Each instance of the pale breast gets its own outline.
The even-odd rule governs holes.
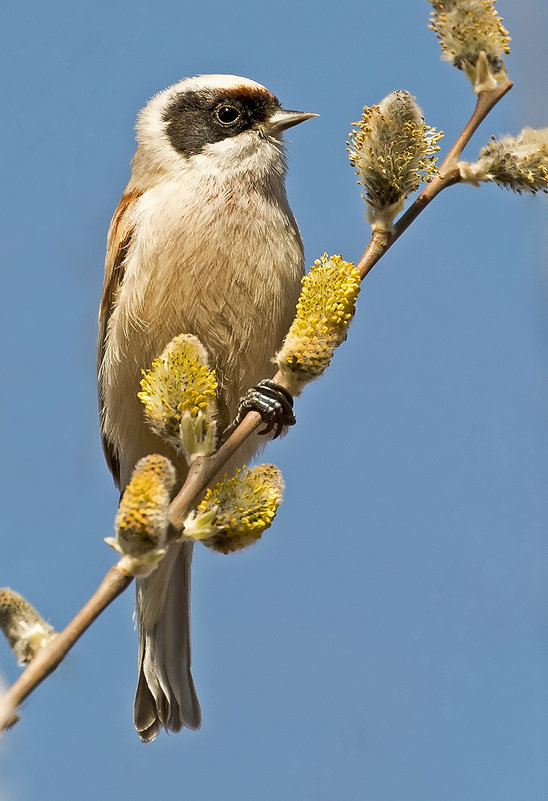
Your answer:
[[[144,427],[142,411],[137,395],[141,373],[177,333],[195,334],[208,350],[220,382],[220,426],[227,426],[236,411],[238,399],[250,386],[275,372],[271,361],[293,318],[303,270],[302,243],[283,190],[273,204],[264,194],[242,185],[229,190],[212,180],[191,196],[184,184],[167,181],[142,195],[134,212],[135,227],[127,257],[125,275],[108,328],[101,385],[105,402],[104,432],[125,463],[133,463],[151,450],[165,450]]]

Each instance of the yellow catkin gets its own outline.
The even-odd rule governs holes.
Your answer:
[[[320,376],[329,365],[335,349],[346,337],[348,326],[354,314],[356,301],[360,288],[360,275],[352,263],[344,261],[340,255],[329,257],[325,254],[316,262],[302,281],[302,290],[297,306],[296,315],[282,346],[276,357],[278,367],[289,390],[294,394],[298,394],[306,383]]]
[[[474,86],[476,92],[492,88],[506,79],[506,72],[503,60],[503,56],[509,53],[510,36],[495,8],[495,0],[430,0],[433,10],[430,19],[430,28],[435,32],[442,49],[442,58],[465,72]]]
[[[437,153],[440,149],[438,143],[444,134],[425,124],[420,107],[407,91],[397,90],[384,98],[380,104],[364,108],[361,120],[353,125],[348,144],[349,159],[358,176],[358,182],[364,189],[363,197],[368,207],[368,220],[374,229],[390,230],[395,217],[401,210],[407,196],[418,188],[422,182],[428,182],[437,172]]]
[[[154,454],[143,458],[138,463],[121,499],[115,522],[117,548],[121,553],[132,556],[141,556],[149,552],[160,549],[164,546],[169,523],[168,516],[171,493],[176,479],[175,470],[168,458]]]
[[[56,633],[51,625],[47,623],[32,605],[20,594],[8,588],[1,588],[0,593],[0,626],[14,654],[21,665],[25,664],[31,661]]]
[[[481,182],[490,181],[518,193],[527,192],[533,194],[539,191],[548,192],[548,128],[538,130],[526,128],[517,136],[504,136],[499,139],[494,138],[480,152],[478,161],[474,163],[462,162],[458,164],[462,180],[477,185]]]
[[[170,441],[178,448],[181,444],[181,421],[183,416],[187,411],[194,419],[203,414],[206,426],[212,424],[216,411],[216,399],[217,383],[214,370],[209,369],[206,351],[197,338],[186,334],[181,334],[172,340],[161,355],[153,362],[150,370],[144,371],[138,396],[144,406],[147,420],[152,429],[160,436]]]
[[[209,488],[204,498],[185,523],[184,535],[200,541],[213,550],[227,553],[247,547],[257,541],[271,524],[282,500],[284,485],[281,473],[275,465],[265,464],[248,469],[242,468],[232,477]]]

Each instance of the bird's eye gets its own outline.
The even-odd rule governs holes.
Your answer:
[[[231,125],[235,123],[240,117],[240,111],[236,107],[229,105],[224,104],[220,106],[215,110],[216,116],[220,123],[224,125]]]

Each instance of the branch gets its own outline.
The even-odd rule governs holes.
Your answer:
[[[131,584],[132,578],[115,565],[109,571],[92,597],[63,631],[53,638],[37,655],[19,678],[6,693],[0,703],[0,732],[15,722],[15,712],[21,703],[63,660],[68,652],[86,630],[108,605]],[[460,181],[457,160],[474,133],[490,111],[512,87],[512,82],[508,81],[499,87],[479,94],[474,113],[444,160],[437,174],[398,221],[391,232],[375,231],[357,266],[363,280],[377,262],[435,197],[444,189]],[[206,488],[240,447],[262,425],[262,418],[258,412],[250,412],[215,454],[207,457],[198,457],[192,462],[185,483],[169,506],[169,521],[180,532],[183,522]],[[275,381],[284,385],[283,377],[279,371],[274,377]]]
[[[48,643],[36,656],[14,684],[9,688],[0,701],[0,731],[10,727],[17,720],[14,716],[19,706],[42,681],[57,668],[71,648],[107,606],[129,586],[133,578],[125,574],[117,567],[113,566],[106,575],[97,590],[64,630],[53,637]]]
[[[449,151],[440,168],[438,174],[427,185],[407,211],[398,221],[391,232],[375,231],[367,248],[356,266],[363,280],[377,262],[436,196],[444,189],[460,181],[457,162],[464,149],[477,129],[492,109],[513,86],[512,81],[506,81],[497,88],[479,93],[473,115]],[[245,440],[261,426],[261,416],[255,412],[250,412],[219,450],[214,455],[197,459],[193,464],[183,486],[173,501],[170,508],[170,521],[175,527],[179,527],[196,501],[213,477],[217,474]],[[274,377],[274,381],[284,384],[282,376],[279,371]]]

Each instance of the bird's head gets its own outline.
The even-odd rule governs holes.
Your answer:
[[[155,174],[159,179],[167,173],[172,176],[198,170],[206,174],[231,172],[246,173],[257,177],[274,172],[282,176],[285,170],[283,140],[283,131],[317,115],[312,113],[284,110],[275,96],[263,86],[247,78],[228,75],[202,75],[181,81],[155,95],[139,114],[137,122],[137,151],[134,158],[134,177],[141,176],[151,180]]]

